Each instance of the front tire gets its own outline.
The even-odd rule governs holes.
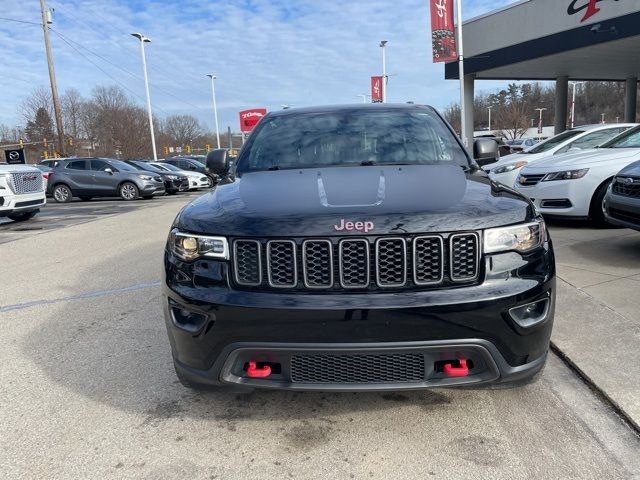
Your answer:
[[[604,209],[604,201],[608,187],[612,180],[611,180],[604,183],[598,188],[593,196],[590,207],[589,215],[595,225],[602,228],[610,226],[606,220]]]
[[[135,200],[139,198],[139,191],[137,186],[133,183],[129,182],[126,182],[121,185],[119,189],[119,193],[122,199],[126,201],[130,201]]]
[[[54,199],[57,203],[68,203],[72,201],[73,195],[71,189],[67,185],[61,184],[55,186],[53,190],[52,195]]]
[[[29,220],[33,218],[40,210],[38,209],[39,210],[35,210],[27,212],[23,212],[11,214],[8,215],[8,218],[16,222]]]

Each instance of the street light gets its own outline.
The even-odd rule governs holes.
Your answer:
[[[152,148],[154,161],[158,160],[157,156],[153,123],[151,104],[149,86],[147,71],[146,60],[144,46],[145,43],[149,43],[152,41],[140,33],[132,33],[131,35],[138,39],[140,41],[143,70],[145,86],[146,97],[150,131],[151,135]]]
[[[542,134],[542,112],[548,109],[546,108],[537,108],[534,110],[539,111],[539,122],[538,133],[539,135]]]
[[[605,124],[605,113],[602,113],[601,116],[602,120],[601,123],[604,124]]]
[[[489,134],[491,131],[491,114],[492,106],[489,106],[488,109],[488,128]]]
[[[379,45],[382,50],[382,65],[383,83],[382,100],[383,104],[387,102],[387,88],[388,78],[386,72],[386,44],[389,42],[386,40],[382,40]]]
[[[571,126],[572,130],[574,128],[575,120],[575,111],[576,93],[576,89],[577,85],[585,83],[586,82],[572,82],[572,91],[573,89],[572,96],[571,117]]]
[[[211,80],[212,95],[215,125],[217,145],[218,150],[220,147],[220,140],[218,122],[217,110],[215,90],[214,81],[217,77],[212,74],[206,74]]]

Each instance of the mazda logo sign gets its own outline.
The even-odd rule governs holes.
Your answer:
[[[20,158],[19,152],[15,151],[11,151],[10,153],[9,151],[9,158],[12,160],[16,160]]]

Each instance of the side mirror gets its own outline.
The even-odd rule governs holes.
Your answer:
[[[226,149],[216,149],[211,151],[207,154],[206,161],[206,165],[210,172],[219,175],[226,175],[229,170],[229,164],[228,153]]]
[[[111,175],[113,174],[113,170],[109,167],[108,167],[104,169],[105,172]]]
[[[479,138],[474,141],[473,150],[474,158],[480,166],[497,161],[499,158],[499,148],[498,144],[495,140],[484,138]]]

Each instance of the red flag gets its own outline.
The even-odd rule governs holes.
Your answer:
[[[383,76],[371,76],[371,93],[372,103],[379,103],[383,102],[383,89],[384,87]]]
[[[265,108],[256,108],[239,112],[240,122],[240,128],[241,132],[251,132],[264,115],[266,115],[267,111]]]
[[[430,0],[432,39],[433,62],[447,62],[456,61],[458,57],[456,45],[454,23],[454,0]]]

